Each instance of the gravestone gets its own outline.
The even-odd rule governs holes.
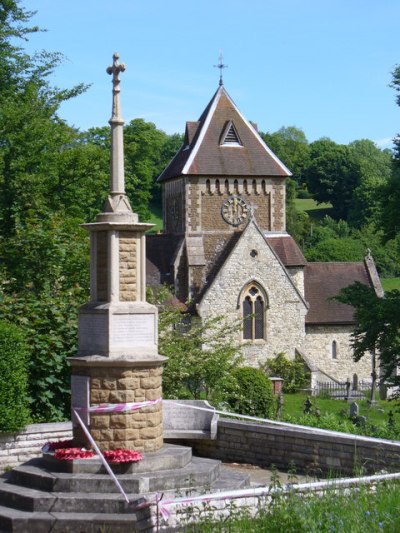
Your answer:
[[[349,407],[349,415],[350,419],[353,419],[359,416],[359,407],[357,403],[356,402],[352,402]]]

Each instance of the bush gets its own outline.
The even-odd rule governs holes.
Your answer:
[[[15,325],[0,320],[0,427],[0,431],[12,432],[23,428],[30,422],[27,393],[27,355],[28,351],[26,342],[21,332]]]
[[[284,353],[279,353],[275,358],[267,361],[263,367],[263,369],[268,376],[273,376],[283,378],[283,392],[288,393],[292,393],[298,391],[298,390],[307,386],[309,381],[309,377],[306,372],[304,364],[298,356],[296,356],[295,360],[291,361],[287,359]]]
[[[233,410],[237,413],[260,417],[268,417],[272,415],[275,404],[275,400],[272,388],[272,384],[263,372],[259,369],[251,367],[239,367],[233,371],[232,376],[234,380],[234,384],[226,397],[226,401]]]

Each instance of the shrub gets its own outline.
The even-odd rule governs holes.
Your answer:
[[[272,415],[275,404],[275,400],[271,383],[262,370],[251,367],[240,367],[233,370],[232,376],[234,379],[234,384],[226,397],[226,401],[235,412],[248,415],[262,417],[268,417]]]
[[[283,378],[283,392],[288,393],[292,393],[307,386],[310,377],[307,375],[303,361],[297,356],[296,356],[295,360],[291,361],[287,359],[284,353],[279,353],[274,359],[268,360],[262,368],[268,376],[273,376]]]
[[[0,431],[5,431],[7,432],[19,430],[26,426],[30,421],[28,405],[27,390],[27,345],[21,331],[14,325],[0,320],[0,427]]]

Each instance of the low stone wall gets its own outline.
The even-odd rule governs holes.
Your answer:
[[[310,475],[325,475],[333,471],[345,475],[352,475],[356,473],[372,473],[382,471],[400,471],[400,442],[365,437],[277,422],[258,423],[219,419],[217,440],[197,441],[185,441],[192,446],[194,454],[230,462],[248,463],[264,467],[274,465],[278,468],[287,469],[293,466],[298,473],[306,473]]]
[[[382,471],[400,471],[400,442],[377,439],[270,421],[262,424],[224,419],[219,419],[217,436],[216,440],[183,440],[183,444],[192,446],[194,454],[230,462],[248,463],[267,468],[273,465],[281,469],[287,469],[293,465],[297,472],[312,475],[326,474],[333,471],[348,475],[361,472],[369,473]],[[30,425],[23,431],[16,433],[0,433],[0,468],[14,466],[40,454],[42,446],[48,441],[53,440],[68,439],[72,437],[72,426],[70,422],[63,423],[41,424]]]
[[[6,468],[15,466],[34,457],[41,455],[41,448],[47,441],[70,439],[72,438],[72,426],[71,422],[56,423],[36,424],[27,426],[25,430],[14,433],[0,433],[0,471]]]

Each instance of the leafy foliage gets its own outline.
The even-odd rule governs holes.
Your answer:
[[[233,370],[232,374],[234,381],[225,399],[234,412],[247,415],[267,418],[272,416],[275,403],[271,382],[261,369],[250,367],[240,367]]]
[[[394,385],[400,385],[400,376],[396,376],[396,370],[400,363],[400,316],[399,312],[400,306],[400,291],[394,290],[389,292],[382,298],[378,297],[374,290],[356,281],[356,283],[341,290],[337,300],[348,305],[352,305],[355,309],[356,326],[352,334],[352,344],[354,352],[354,358],[357,362],[367,353],[378,352],[382,373],[382,378]]]
[[[274,359],[268,359],[262,369],[270,376],[279,377],[283,379],[283,392],[288,393],[296,392],[298,390],[305,387],[309,382],[309,377],[306,373],[304,363],[297,357],[293,360],[288,360],[284,353],[278,353]]]
[[[23,428],[30,422],[30,416],[27,399],[27,383],[28,379],[27,368],[27,362],[28,348],[24,337],[20,329],[16,326],[10,323],[0,320],[0,431],[5,431],[9,432],[18,430]]]
[[[11,295],[4,292],[1,294],[0,319],[15,323],[24,332],[29,348],[28,368],[29,378],[29,395],[28,402],[35,422],[59,421],[69,418],[70,398],[70,370],[66,358],[76,354],[77,344],[77,313],[79,305],[83,302],[83,290],[78,287],[67,291],[54,287],[42,290],[40,300],[34,292],[29,290]]]
[[[222,401],[225,396],[227,388],[232,380],[232,371],[237,367],[241,360],[239,347],[233,342],[232,335],[238,325],[226,325],[222,319],[218,317],[201,321],[167,302],[160,306],[159,323],[159,352],[168,358],[164,371],[163,380],[163,388],[164,396],[170,398],[191,398],[196,399],[205,398],[217,404]],[[159,295],[161,301],[166,293]]]

